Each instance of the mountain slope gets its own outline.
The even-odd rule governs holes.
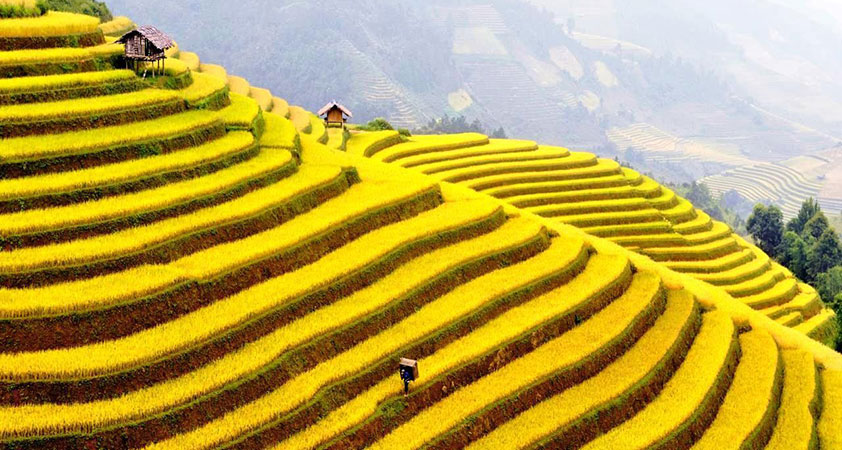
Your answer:
[[[10,448],[102,448],[321,447],[467,446],[506,448],[536,444],[600,447],[717,445],[723,442],[761,445],[778,438],[808,446],[817,424],[822,445],[835,443],[829,428],[841,418],[839,408],[811,409],[816,392],[834,399],[842,355],[750,309],[727,292],[581,230],[452,183],[376,160],[378,155],[414,146],[387,134],[354,136],[346,153],[328,147],[343,145],[314,115],[184,51],[167,61],[168,75],[145,81],[115,69],[120,46],[100,45],[0,53],[9,92],[23,97],[0,110],[0,167],[6,168],[0,219],[0,442]],[[569,159],[586,170],[601,164],[595,157],[513,141],[496,143],[496,156],[474,136],[462,168],[483,158],[526,156],[515,167],[549,164],[563,172]],[[405,398],[395,371],[400,356],[420,359],[421,376]],[[26,44],[45,34],[39,17],[26,22],[27,35],[8,35]],[[416,158],[438,158],[428,147],[415,145]],[[542,422],[528,434],[517,432],[535,416]],[[67,92],[54,86],[78,86],[80,77],[91,87]],[[376,158],[356,155],[359,142]],[[632,185],[621,173],[615,175],[620,187]],[[829,387],[820,390],[816,367]]]

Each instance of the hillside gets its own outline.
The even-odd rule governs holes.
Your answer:
[[[806,287],[758,251],[652,180],[586,153],[473,134],[402,139],[395,133],[354,133],[349,140],[308,111],[179,47],[169,49],[164,76],[121,70],[123,46],[105,43],[135,25],[124,17],[101,25],[87,16],[50,12],[30,19],[0,19],[0,113],[0,393],[0,445],[6,448],[421,448],[518,448],[534,446],[604,448],[801,448],[842,446],[842,356],[819,342],[835,336],[835,318]],[[419,360],[420,376],[406,397],[396,371],[401,356]]]

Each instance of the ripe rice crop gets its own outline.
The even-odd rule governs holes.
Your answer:
[[[665,443],[690,426],[698,415],[706,413],[707,404],[715,399],[722,381],[730,376],[728,366],[732,364],[736,350],[735,329],[731,318],[728,314],[716,311],[706,314],[704,321],[710,322],[710,326],[703,326],[698,335],[686,358],[656,399],[648,404],[641,412],[583,447],[588,450],[626,448],[642,448]]]
[[[489,143],[488,137],[477,133],[462,133],[464,134],[442,135],[429,136],[421,135],[416,135],[412,137],[410,141],[387,148],[381,149],[375,152],[368,152],[364,155],[386,162],[393,162],[405,158],[421,154],[425,154],[462,148],[474,147],[480,145],[484,145]]]
[[[33,177],[5,180],[0,180],[0,201],[4,201],[91,188],[92,187],[118,184],[165,172],[184,170],[211,161],[242,152],[254,143],[254,138],[249,132],[233,132],[224,137],[190,149],[169,154],[71,172],[64,172]],[[22,231],[25,224],[45,224],[51,221],[42,215],[46,222],[34,218],[26,218],[30,214],[43,214],[36,211],[24,211],[16,215],[4,215],[0,225],[0,235]],[[47,212],[48,216],[55,213]]]
[[[285,118],[289,119],[290,114],[289,109],[289,105],[287,101],[281,98],[277,97],[273,97],[273,106],[271,112],[272,112]]]
[[[65,89],[82,85],[93,85],[111,83],[136,79],[135,75],[132,71],[126,70],[110,70],[112,71],[91,72],[76,74],[10,78],[6,79],[0,79],[0,95],[36,91],[43,91]]]
[[[110,21],[99,24],[99,28],[106,36],[120,36],[135,28],[136,26],[132,20],[124,16],[119,16]]]
[[[183,51],[179,53],[178,58],[187,65],[188,68],[193,72],[200,72],[200,59],[197,54],[192,52]]]
[[[352,138],[346,143],[346,150],[348,153],[365,156],[375,153],[380,149],[394,145],[401,142],[401,137],[397,131],[379,131],[375,132],[357,133],[352,132]]]
[[[302,108],[298,106],[290,106],[290,119],[296,128],[300,133],[309,134],[312,132],[312,125],[310,113]]]
[[[815,437],[813,424],[818,392],[818,375],[813,357],[808,353],[797,350],[782,350],[784,369],[783,389],[778,410],[778,416],[774,431],[766,449],[779,450],[798,448],[809,448]]]
[[[670,292],[666,310],[649,331],[626,353],[593,377],[554,396],[515,417],[472,444],[469,449],[525,448],[558,432],[563,433],[578,424],[592,423],[600,412],[624,402],[637,385],[644,388],[657,377],[678,347],[686,340],[698,313],[694,300],[688,292]],[[573,441],[579,445],[583,443]]]
[[[151,141],[185,133],[189,131],[210,127],[219,122],[219,118],[214,114],[202,111],[188,111],[180,114],[147,121],[141,121],[123,125],[58,134],[19,137],[4,140],[2,149],[0,149],[0,162],[4,163],[61,157],[98,151],[135,142]]]
[[[230,105],[224,108],[219,111],[219,116],[228,127],[234,129],[251,129],[254,125],[255,121],[261,116],[261,110],[254,100],[242,95],[230,92]]]
[[[191,85],[179,91],[178,92],[191,107],[191,108],[202,109],[206,107],[209,109],[220,109],[216,106],[223,107],[228,100],[228,92],[227,87],[224,82],[215,77],[202,73],[191,73],[193,80]],[[218,96],[220,100],[215,100]]]
[[[0,38],[33,37],[55,36],[90,33],[96,32],[99,24],[99,18],[86,15],[54,11],[49,11],[43,16],[32,18],[16,18],[0,20]]]
[[[7,106],[0,109],[0,123],[14,123],[41,120],[57,119],[83,115],[95,115],[109,112],[130,110],[139,107],[166,103],[179,99],[178,95],[170,91],[151,89],[141,91],[93,98],[82,101],[70,100],[39,104],[22,104]]]
[[[718,450],[740,443],[748,448],[759,448],[774,420],[779,400],[778,396],[783,370],[776,342],[765,330],[754,330],[740,336],[741,357],[732,383],[715,419],[700,440],[695,444],[694,449],[700,450],[707,449]]]
[[[292,149],[296,147],[296,139],[298,135],[291,121],[287,120],[276,114],[268,114],[264,116],[266,121],[266,129],[260,141],[261,147],[270,148],[277,148]]]
[[[79,251],[87,245],[96,250],[99,257],[153,248],[170,239],[224,223],[236,223],[277,205],[292,201],[298,196],[319,186],[332,182],[342,175],[341,168],[334,166],[303,166],[299,174],[268,187],[248,194],[236,200],[157,223],[125,230],[63,247],[67,251]],[[0,317],[29,317],[46,314],[59,314],[93,309],[127,301],[167,289],[191,274],[182,270],[175,264],[160,266],[143,266],[116,273],[94,278],[30,289],[0,289]],[[79,296],[80,289],[86,291],[86,296]],[[224,273],[220,272],[208,276],[219,276]]]
[[[443,162],[444,161],[455,161],[459,159],[499,154],[527,153],[533,152],[539,149],[538,145],[531,141],[519,141],[513,140],[491,139],[488,144],[445,151],[439,151],[427,154],[425,153],[401,159],[399,164],[404,167],[414,167]],[[554,148],[553,154],[560,156],[565,156],[570,153],[566,149]]]
[[[505,366],[478,381],[455,392],[440,402],[426,409],[370,447],[374,450],[396,448],[419,448],[484,408],[501,400],[556,372],[568,370],[594,357],[614,340],[631,329],[633,324],[644,312],[660,288],[660,279],[652,273],[636,277],[626,294],[578,327]]]
[[[824,370],[821,375],[822,379],[823,397],[823,408],[821,417],[818,423],[818,432],[821,448],[842,448],[842,438],[839,431],[842,426],[842,372],[831,370]]]
[[[19,408],[0,409],[1,422],[8,425],[0,425],[0,435],[19,432],[31,428],[43,430],[58,429],[68,430],[98,426],[150,414],[183,403],[244,376],[260,371],[287,350],[349,323],[386,304],[394,298],[379,291],[385,288],[387,292],[411,289],[411,285],[396,283],[380,283],[368,289],[368,295],[353,295],[297,320],[195,371],[174,379],[132,392],[118,399],[71,405],[48,405]],[[253,316],[242,311],[241,304],[255,302],[255,307],[279,302],[283,298],[294,298],[307,289],[295,283],[289,283],[290,275],[254,287],[220,303],[216,303],[203,312],[205,323],[212,316],[217,320],[230,320],[229,313],[245,320]],[[434,226],[427,229],[416,227],[415,234],[429,236],[476,220],[478,216],[494,212],[485,201],[475,209],[470,204],[456,205],[411,221]],[[488,239],[480,239],[468,245],[458,245],[459,250],[468,250],[477,255],[504,248],[532,235],[508,227],[505,232],[495,233],[497,242],[489,246]],[[379,237],[399,238],[400,233],[414,227],[410,222],[388,227],[381,236],[374,236],[368,240],[373,242]],[[186,329],[182,339],[208,331],[196,326]],[[33,419],[15,425],[5,420],[32,414]],[[439,267],[443,270],[449,263],[439,258]],[[439,256],[453,254],[451,250],[437,253]],[[433,262],[431,258],[423,258],[424,262]],[[169,323],[160,328],[173,328]]]

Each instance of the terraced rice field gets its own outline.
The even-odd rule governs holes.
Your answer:
[[[779,206],[787,220],[796,216],[803,202],[808,198],[818,198],[823,184],[817,180],[809,180],[802,174],[791,168],[771,163],[764,163],[746,167],[742,167],[730,170],[722,174],[703,178],[699,182],[706,185],[714,196],[719,196],[732,190],[737,192],[743,197],[755,203],[773,203]],[[838,211],[832,204],[830,211]]]
[[[499,199],[511,205],[554,221],[575,226],[653,259],[674,270],[720,287],[731,295],[772,318],[799,329],[817,339],[824,340],[834,325],[820,303],[814,289],[796,282],[787,270],[773,263],[769,257],[734,234],[727,225],[715,221],[664,187],[632,170],[619,167],[615,162],[561,148],[542,146],[530,141],[496,140],[477,134],[442,136],[417,136],[404,143],[396,143],[392,135],[382,133],[374,143],[364,135],[354,138],[349,145],[353,152],[414,170],[446,182],[457,183]]]
[[[0,108],[6,122],[58,124],[0,130],[0,270],[0,446],[7,448],[416,448],[631,447],[706,448],[839,446],[842,356],[771,318],[801,314],[802,326],[830,318],[809,287],[795,284],[764,256],[650,180],[593,156],[525,141],[498,141],[474,134],[404,141],[395,133],[355,133],[344,152],[336,150],[337,135],[312,114],[242,80],[249,96],[229,92],[227,75],[183,51],[192,83],[180,90],[159,90],[144,84],[127,92],[105,94],[102,86],[133,79],[116,71],[0,80],[22,98]],[[406,397],[396,373],[401,356],[419,360],[420,376]],[[79,131],[61,125],[113,111],[121,119]],[[90,90],[58,99],[55,90],[82,82]],[[663,262],[658,263],[611,243],[611,239]],[[763,305],[763,315],[744,304]],[[576,222],[591,234],[566,224]]]

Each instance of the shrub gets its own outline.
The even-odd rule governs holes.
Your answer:
[[[365,125],[359,126],[358,129],[364,131],[393,131],[394,129],[390,123],[386,119],[382,118],[376,118]]]

